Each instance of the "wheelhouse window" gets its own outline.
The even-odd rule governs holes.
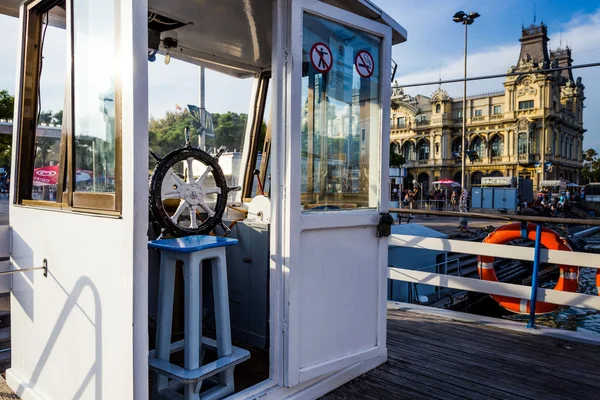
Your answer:
[[[331,207],[360,209],[377,207],[378,199],[376,173],[379,169],[380,141],[380,73],[381,69],[380,56],[381,39],[332,21],[305,13],[303,32],[303,67],[301,109],[296,111],[301,112],[301,203],[304,211],[327,210]],[[332,126],[339,126],[340,130],[336,135],[332,130]]]
[[[529,100],[527,101],[520,101],[518,104],[518,108],[519,110],[532,109],[534,108],[534,102],[533,100]]]
[[[120,211],[120,109],[116,70],[117,51],[115,29],[117,25],[115,1],[90,2],[83,0],[60,1],[43,0],[26,6],[25,15],[26,42],[22,67],[24,76],[32,78],[23,80],[18,124],[19,128],[16,203],[31,206],[47,206],[67,209],[72,208],[113,213]],[[64,75],[49,74],[50,67],[52,71],[64,71]]]

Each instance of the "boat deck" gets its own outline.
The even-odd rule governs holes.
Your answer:
[[[324,396],[325,400],[352,399],[573,399],[600,399],[600,346],[548,336],[544,331],[534,334],[478,324],[460,321],[442,316],[388,309],[388,325],[387,334],[388,362]]]

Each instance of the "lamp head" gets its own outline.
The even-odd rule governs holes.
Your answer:
[[[457,23],[462,23],[464,18],[467,14],[465,12],[461,11],[457,12],[456,12],[453,17],[453,21]]]
[[[417,180],[413,180],[413,184],[416,185],[417,184]]]

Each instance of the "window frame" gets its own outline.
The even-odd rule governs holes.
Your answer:
[[[483,110],[481,109],[475,109],[474,111],[474,115],[475,117],[479,117],[483,116]]]
[[[15,205],[34,207],[43,207],[67,211],[86,212],[111,216],[120,216],[122,209],[122,90],[121,79],[115,67],[115,170],[115,192],[76,192],[74,186],[76,171],[74,165],[75,150],[74,112],[74,59],[73,0],[64,0],[65,8],[65,22],[67,57],[65,76],[65,96],[60,143],[59,173],[55,201],[32,199],[35,155],[34,150],[38,125],[40,70],[39,72],[40,59],[43,55],[40,51],[44,26],[44,14],[60,4],[62,0],[34,0],[24,4],[24,16],[20,70],[22,76],[19,86],[18,116],[15,120],[17,126],[15,195],[13,201]],[[115,38],[119,38],[120,8],[120,0],[113,0],[115,10]],[[114,48],[118,59],[121,47],[117,39]],[[29,81],[26,76],[34,76]]]
[[[519,111],[526,110],[535,109],[534,100],[525,100],[523,101],[519,101],[518,104],[518,109]],[[527,105],[532,105],[529,107],[524,107]],[[523,104],[523,108],[522,106]]]
[[[494,105],[493,108],[493,115],[497,115],[502,114],[502,106],[500,105]]]

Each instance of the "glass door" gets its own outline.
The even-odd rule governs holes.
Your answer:
[[[284,253],[288,269],[286,279],[286,328],[284,332],[285,364],[284,379],[286,386],[292,386],[361,362],[368,362],[373,366],[386,360],[385,342],[387,238],[378,238],[376,231],[380,212],[387,210],[387,184],[382,184],[388,172],[388,154],[382,150],[389,148],[389,127],[391,28],[320,2],[299,1],[293,3],[291,35],[292,63],[291,69],[288,144],[289,153],[286,158],[286,173],[289,178],[286,190],[286,213],[289,223]]]

